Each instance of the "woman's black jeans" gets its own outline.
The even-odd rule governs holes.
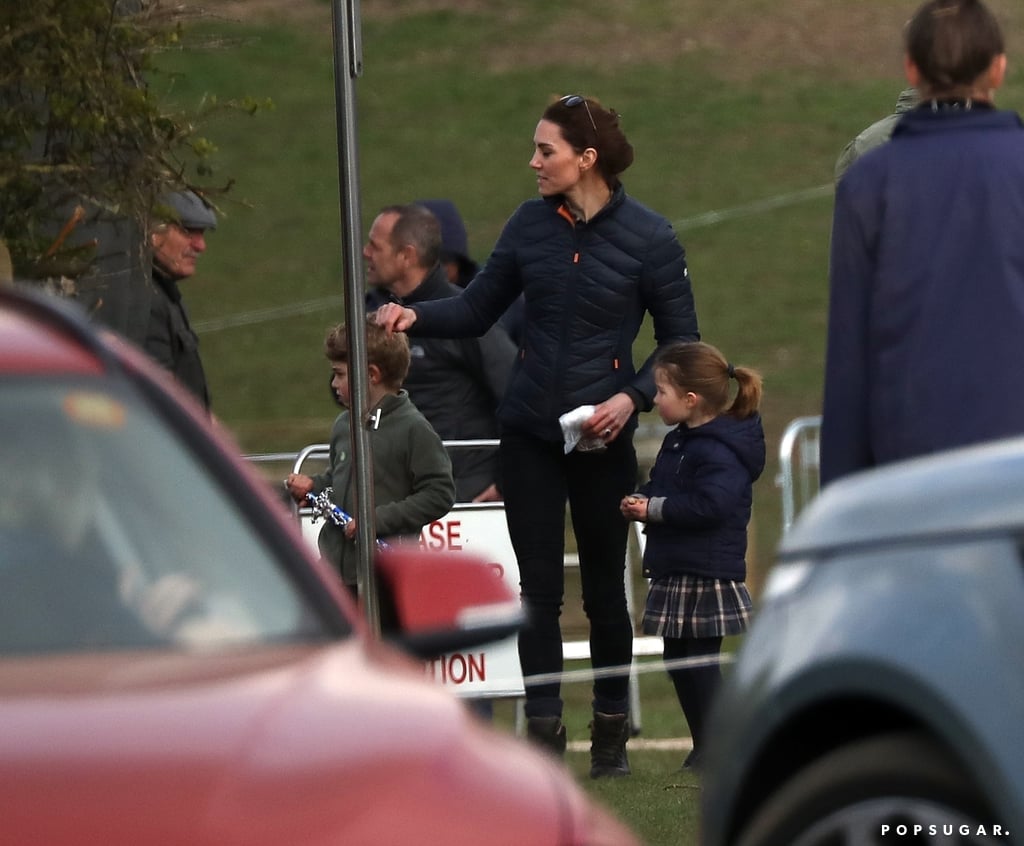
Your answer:
[[[623,579],[629,525],[618,510],[622,497],[636,488],[637,460],[631,437],[615,439],[605,451],[564,455],[563,445],[516,432],[502,435],[500,451],[507,523],[520,574],[521,593],[529,618],[519,637],[519,655],[526,688],[525,716],[562,716],[559,674],[563,665],[560,619],[564,590],[565,506],[567,499],[579,554],[584,610],[590,624],[590,651],[593,668],[623,667],[622,673],[594,680],[593,709],[603,713],[625,713],[628,707],[628,676],[632,655],[632,631]],[[531,683],[530,676],[545,675],[540,684]]]

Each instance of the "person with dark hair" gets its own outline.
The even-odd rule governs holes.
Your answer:
[[[206,250],[206,231],[216,229],[217,219],[212,209],[196,192],[186,190],[165,196],[160,207],[166,210],[164,218],[150,233],[153,290],[150,299],[150,312],[142,347],[151,357],[168,370],[208,409],[211,405],[208,385],[199,352],[199,340],[191,326],[177,283],[195,274],[198,257]]]
[[[410,349],[406,335],[385,332],[371,320],[366,321],[367,384],[369,409],[366,421],[372,444],[375,535],[392,543],[418,543],[422,527],[446,515],[455,500],[450,460],[436,432],[411,401],[402,385],[410,366]],[[333,502],[350,515],[355,514],[355,483],[351,453],[350,354],[347,329],[343,323],[330,329],[324,341],[324,352],[331,364],[333,390],[347,409],[337,416],[331,433],[328,470],[315,476],[292,473],[285,479],[285,487],[297,503],[304,504],[308,493],[318,494],[333,487]],[[345,584],[353,593],[357,593],[356,519],[342,527],[326,520],[317,541],[324,559],[338,569]]]
[[[560,617],[564,596],[565,509],[568,501],[579,556],[584,608],[589,621],[591,656],[595,671],[591,733],[591,777],[628,775],[628,673],[632,658],[632,626],[626,603],[624,572],[628,525],[619,512],[619,501],[636,485],[637,461],[633,441],[638,412],[651,409],[654,394],[653,355],[636,371],[631,351],[646,312],[652,315],[657,346],[698,339],[698,327],[685,253],[668,221],[627,195],[618,177],[633,162],[633,150],[621,128],[619,114],[594,99],[575,94],[554,98],[535,127],[531,165],[541,197],[523,203],[510,217],[492,253],[470,286],[455,298],[406,306],[387,304],[376,313],[381,325],[417,336],[457,337],[479,335],[495,323],[518,296],[525,296],[523,334],[515,369],[498,413],[502,429],[500,449],[508,528],[520,571],[522,596],[530,618],[518,641],[525,683],[528,738],[561,755],[567,743],[558,673],[563,665]],[[583,414],[581,442],[570,449],[558,418],[570,413]],[[600,449],[580,450],[581,443],[596,444]]]
[[[856,471],[911,457],[1024,432],[1024,375],[1008,363],[1017,360],[1024,326],[1024,255],[1024,126],[1016,113],[996,110],[992,101],[1005,76],[1007,63],[1001,27],[981,0],[930,0],[919,8],[905,29],[905,69],[909,82],[921,95],[921,103],[897,123],[890,141],[859,158],[837,185],[830,260],[830,296],[820,464],[823,485]]]
[[[446,272],[449,282],[461,288],[465,288],[475,276],[480,266],[469,256],[468,237],[464,221],[454,202],[447,199],[427,199],[415,201],[415,205],[421,206],[430,210],[439,221],[441,238],[440,261]]]
[[[420,337],[411,340],[411,364],[404,385],[415,405],[444,440],[495,440],[498,436],[497,407],[505,391],[515,360],[516,348],[502,328],[494,326],[478,338],[451,339]],[[410,204],[385,207],[374,220],[364,252],[370,289],[367,295],[368,313],[388,301],[412,304],[455,297],[461,289],[449,282],[442,261],[441,227],[435,214],[421,204]],[[492,447],[459,447],[451,453],[458,502],[501,501],[497,450]]]
[[[719,658],[723,638],[746,631],[752,604],[746,584],[747,527],[751,517],[753,485],[763,471],[766,458],[765,438],[759,411],[763,383],[757,371],[731,365],[717,348],[703,342],[675,345],[660,353],[654,368],[657,391],[654,402],[663,421],[675,427],[664,439],[647,483],[619,504],[625,518],[645,523],[644,574],[651,582],[643,618],[643,633],[663,637],[663,658],[691,733],[693,747],[682,767],[699,769],[705,748],[709,709],[721,681]],[[730,402],[732,381],[737,383],[736,397]]]

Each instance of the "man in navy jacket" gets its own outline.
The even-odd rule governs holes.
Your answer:
[[[1024,344],[1024,128],[1016,113],[994,109],[991,98],[1005,75],[1006,61],[999,24],[979,0],[931,0],[915,15],[906,30],[908,80],[921,92],[922,103],[900,120],[889,143],[867,153],[852,166],[837,186],[830,264],[831,285],[821,453],[821,484],[861,469],[948,448],[1024,433],[1024,369],[1018,364]],[[945,55],[942,46],[955,43],[965,48]]]

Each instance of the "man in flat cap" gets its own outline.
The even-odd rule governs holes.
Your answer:
[[[209,409],[210,399],[206,380],[198,349],[199,341],[190,324],[177,283],[195,274],[197,258],[206,250],[205,232],[216,228],[216,217],[211,207],[193,191],[185,190],[166,195],[157,210],[166,220],[154,227],[150,234],[153,261],[152,278],[154,289],[143,347],[150,356],[167,369]]]

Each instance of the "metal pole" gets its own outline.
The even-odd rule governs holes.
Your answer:
[[[362,234],[359,200],[358,151],[356,126],[355,79],[362,74],[362,54],[359,0],[332,0],[335,90],[344,286],[344,306],[349,335],[349,372],[352,407],[352,449],[356,490],[357,564],[359,593],[370,628],[379,634],[380,614],[373,569],[373,557],[375,543],[371,446],[367,426],[357,424],[366,421],[368,410],[368,366],[364,331],[365,315],[364,289],[360,245]]]

